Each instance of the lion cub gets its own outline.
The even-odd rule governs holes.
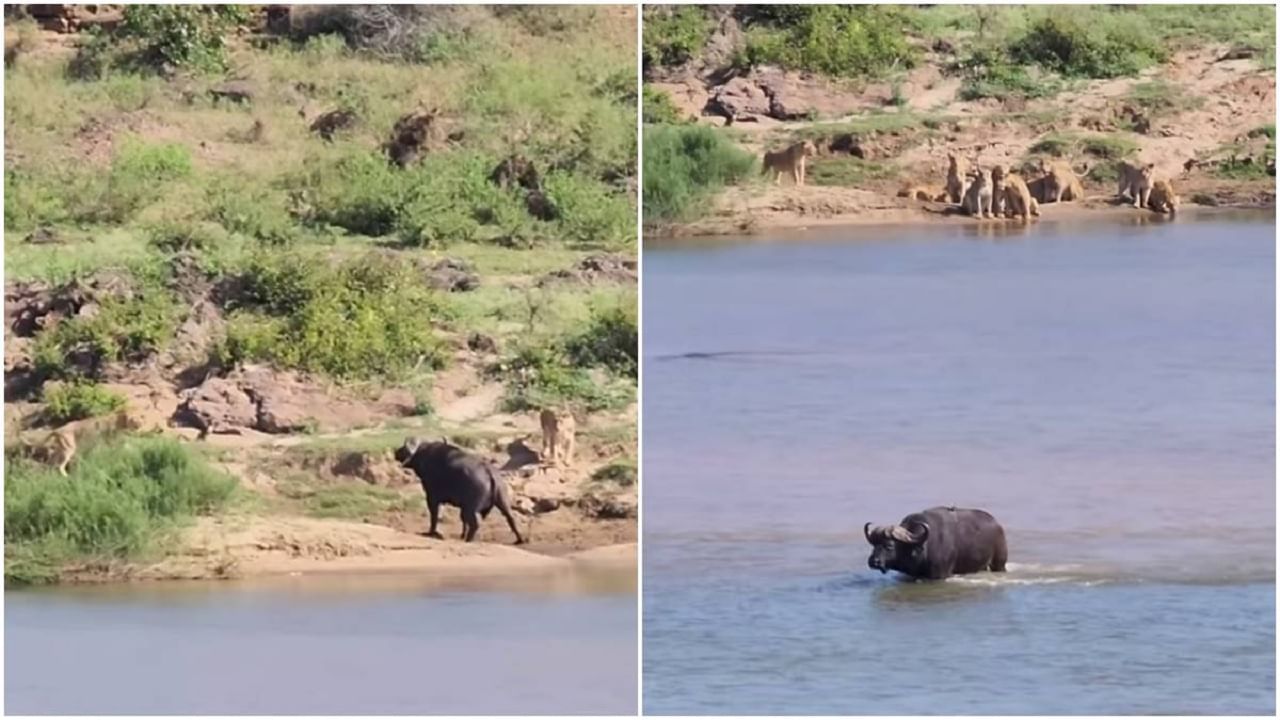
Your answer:
[[[1155,212],[1168,213],[1172,215],[1176,213],[1180,204],[1179,199],[1169,180],[1159,179],[1152,182],[1148,198],[1148,208]]]
[[[952,153],[948,153],[948,160],[949,164],[946,181],[946,191],[950,201],[954,203],[962,203],[968,188],[969,166],[967,160]]]
[[[948,198],[945,190],[940,191],[935,188],[931,189],[923,186],[912,186],[903,186],[897,193],[897,197],[908,198],[919,201],[944,201]]]
[[[992,210],[992,200],[993,196],[991,174],[976,166],[970,176],[972,181],[964,194],[963,207],[968,214],[981,218],[985,216],[994,217]]]
[[[800,143],[796,143],[780,151],[766,152],[762,159],[763,173],[774,173],[775,184],[780,184],[783,172],[790,174],[796,186],[804,186],[806,178],[806,159],[816,154],[817,150],[813,142],[807,140]]]
[[[1120,198],[1132,197],[1134,208],[1147,206],[1152,189],[1154,166],[1153,162],[1134,166],[1127,162],[1121,162],[1119,170],[1119,185],[1117,193]]]
[[[95,436],[138,430],[142,427],[141,421],[134,415],[126,410],[120,410],[112,414],[69,422],[51,431],[41,439],[27,445],[38,452],[43,460],[56,466],[62,476],[68,476],[68,468],[77,451],[78,443]]]
[[[570,411],[557,412],[548,408],[541,411],[540,418],[542,433],[542,446],[541,459],[545,465],[571,467],[576,443],[576,420]]]

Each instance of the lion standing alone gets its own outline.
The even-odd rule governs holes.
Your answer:
[[[782,150],[764,153],[762,163],[764,173],[774,172],[775,184],[780,184],[783,172],[789,173],[797,186],[805,185],[806,169],[806,158],[815,155],[817,150],[813,142],[807,141],[796,143]]]

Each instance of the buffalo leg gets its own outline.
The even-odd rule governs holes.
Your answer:
[[[461,516],[464,527],[462,539],[467,542],[472,542],[478,530],[479,522],[476,513],[473,509],[463,509]]]
[[[1007,544],[1002,534],[997,540],[993,554],[990,567],[993,572],[1005,572],[1007,561]]]
[[[429,518],[429,528],[427,536],[438,539],[443,539],[442,534],[438,531],[439,503],[428,498],[427,502]]]
[[[516,545],[520,545],[525,543],[526,539],[520,534],[513,516],[505,501],[501,501],[495,504],[498,509],[506,520],[508,525],[516,538]]]

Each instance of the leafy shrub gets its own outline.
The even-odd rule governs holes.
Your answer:
[[[152,68],[173,67],[211,71],[225,68],[226,37],[237,25],[247,21],[248,15],[245,6],[227,5],[126,5],[121,24],[116,32],[119,38],[136,40],[141,43],[137,61]]]
[[[1108,78],[1132,75],[1149,66],[1164,61],[1167,54],[1160,41],[1141,20],[1117,14],[1110,16],[1105,23],[1089,23],[1078,21],[1066,13],[1057,13],[1033,23],[1026,33],[1009,44],[1007,50],[1012,61],[1021,64],[1037,64],[1049,70],[1068,77]]]
[[[968,101],[989,98],[1002,99],[1011,98],[1022,98],[1031,99],[1051,96],[1061,90],[1061,83],[1051,76],[1033,77],[1025,67],[1013,64],[1001,53],[988,50],[979,50],[957,66],[965,80],[958,93],[960,99]]]
[[[444,366],[444,349],[433,333],[429,319],[437,304],[411,265],[375,253],[334,266],[321,256],[285,252],[252,258],[242,277],[243,294],[230,316],[227,336],[216,351],[216,359],[225,366],[249,360],[266,360],[278,365],[345,378],[402,377],[416,368],[435,369]]]
[[[223,238],[218,231],[218,226],[186,220],[166,220],[152,226],[147,230],[149,244],[153,247],[166,252],[197,251],[211,250],[217,246]]]
[[[560,216],[558,226],[561,238],[576,244],[613,247],[625,245],[634,240],[636,216],[634,205],[606,184],[577,174],[564,172],[550,172],[545,178],[546,195],[557,205]]]
[[[382,157],[371,153],[361,152],[344,156],[334,161],[308,162],[301,173],[291,178],[289,182],[295,193],[304,195],[309,206],[304,220],[335,225],[351,232],[372,236],[385,236],[395,229],[400,211],[404,205],[408,184]]]
[[[92,383],[78,381],[74,382],[46,386],[43,392],[43,399],[46,404],[45,415],[57,425],[72,421],[109,414],[123,408],[126,400],[121,396]]]
[[[600,383],[584,369],[574,366],[557,342],[538,345],[529,345],[520,349],[511,357],[490,370],[490,374],[506,380],[507,391],[503,404],[508,411],[517,412],[570,404],[579,405],[591,412],[621,407],[634,395],[634,383]]]
[[[694,5],[683,5],[672,8],[646,8],[644,17],[642,55],[644,65],[677,65],[687,61],[705,45],[711,30],[711,24],[702,8]]]
[[[618,374],[638,378],[638,339],[637,306],[629,303],[595,312],[588,327],[580,334],[569,338],[565,344],[567,358],[575,365],[581,367],[602,366]]]
[[[591,477],[591,481],[614,484],[620,486],[627,487],[635,485],[638,478],[637,467],[635,461],[630,459],[621,461],[615,461],[596,470]]]
[[[643,114],[642,119],[645,124],[681,124],[685,121],[670,96],[666,93],[646,85],[643,88]]]
[[[5,576],[7,582],[46,582],[55,580],[62,567],[71,561],[104,563],[139,558],[151,550],[170,527],[195,515],[211,513],[225,504],[236,488],[236,480],[212,468],[191,451],[171,439],[136,437],[113,443],[102,442],[84,449],[66,478],[42,464],[5,456]]]
[[[646,223],[672,220],[689,216],[697,203],[724,185],[742,180],[755,167],[755,158],[738,147],[713,128],[694,126],[653,126],[644,129],[643,209]]]
[[[206,209],[205,218],[219,224],[228,231],[252,237],[266,244],[275,246],[288,245],[298,238],[299,233],[284,207],[284,199],[267,188],[248,186],[241,180],[226,178],[213,181],[206,191]]]
[[[753,27],[748,31],[745,49],[738,62],[745,65],[774,64],[787,68],[855,78],[880,75],[892,68],[913,66],[916,55],[906,41],[900,11],[886,6],[830,5],[798,6],[770,26]]]
[[[145,287],[134,297],[127,299],[106,298],[102,301],[96,314],[67,318],[37,336],[33,353],[35,369],[42,377],[57,378],[94,377],[105,362],[140,360],[159,350],[174,336],[178,314],[174,299],[161,287]]]

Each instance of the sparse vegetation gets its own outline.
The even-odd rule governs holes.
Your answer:
[[[711,29],[709,20],[701,7],[690,5],[674,6],[654,6],[645,8],[642,58],[645,65],[675,65],[688,61],[705,43]]]
[[[642,119],[645,124],[679,124],[685,121],[669,95],[646,84],[643,88],[643,114]]]
[[[813,185],[855,187],[863,185],[870,181],[891,178],[898,172],[891,166],[873,161],[868,161],[853,157],[835,157],[833,158],[823,158],[810,164],[807,180]]]

